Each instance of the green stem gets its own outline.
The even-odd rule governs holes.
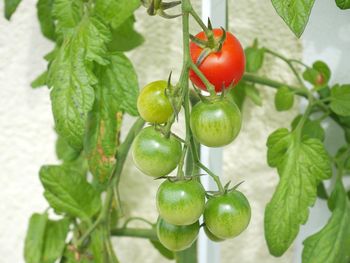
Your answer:
[[[149,221],[141,217],[131,217],[127,219],[124,223],[122,228],[126,228],[129,223],[133,221],[140,221],[145,223],[151,226],[153,226],[153,224]]]
[[[214,87],[208,80],[204,75],[202,72],[195,63],[191,62],[190,66],[191,68],[196,74],[205,85],[207,89],[210,94],[210,95],[214,96],[216,93],[215,94],[215,89]]]
[[[111,234],[112,236],[129,237],[143,238],[148,239],[154,241],[159,241],[157,235],[156,231],[153,229],[132,228],[131,228],[116,228],[118,229],[113,229],[111,230]]]

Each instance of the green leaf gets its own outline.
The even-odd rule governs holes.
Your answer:
[[[6,0],[4,1],[5,5],[5,18],[9,20],[10,20],[11,17],[16,10],[18,6],[21,2],[21,0]]]
[[[290,132],[286,129],[279,129],[270,135],[267,142],[268,150],[268,164],[272,167],[276,167],[280,176],[280,180],[276,190],[271,200],[267,205],[265,211],[265,236],[271,254],[275,256],[281,256],[289,247],[298,234],[300,225],[305,223],[308,217],[309,212],[308,208],[314,204],[317,194],[317,185],[321,180],[330,178],[331,174],[331,167],[329,158],[323,145],[319,140],[310,138],[299,138],[297,132]]]
[[[350,0],[336,0],[336,3],[339,8],[345,10],[345,9],[349,9],[350,7]]]
[[[322,199],[324,200],[328,200],[328,194],[324,185],[323,182],[320,182],[317,187],[317,197]]]
[[[246,82],[240,81],[237,86],[236,86],[232,89],[230,89],[228,98],[232,100],[240,109],[242,111],[243,106],[246,96],[245,89],[246,85],[249,85]]]
[[[46,213],[42,214],[35,213],[30,218],[26,236],[25,241],[24,252],[24,256],[26,263],[36,263],[41,262],[41,257],[44,245],[45,230],[48,220],[48,216]]]
[[[65,242],[69,229],[70,221],[66,218],[56,221],[49,220],[46,225],[46,228],[44,240],[44,247],[42,256],[41,263],[55,263],[57,259],[61,257],[63,253],[65,246]]]
[[[186,249],[182,251],[176,252],[176,263],[196,263],[198,262],[197,255],[197,242],[194,242],[191,246],[191,247]]]
[[[313,5],[315,0],[272,0],[273,5],[279,15],[285,22],[294,33],[298,37],[300,37],[304,31],[309,19]]]
[[[83,220],[88,220],[100,210],[101,206],[100,194],[87,182],[85,177],[81,176],[80,172],[67,166],[43,166],[40,171],[40,179],[45,189],[44,195],[52,208],[54,208],[57,213],[66,213],[73,217],[77,217]]]
[[[140,5],[140,0],[96,0],[95,8],[97,15],[104,19],[108,23],[114,28],[116,28],[123,24],[133,13]]]
[[[329,81],[331,76],[331,72],[327,64],[321,61],[316,61],[311,68],[306,69],[304,73],[303,74],[303,78],[310,83],[315,86],[317,90],[320,90],[326,87]]]
[[[143,36],[136,31],[134,29],[135,18],[134,16],[130,16],[126,21],[117,28],[113,30],[112,31],[112,41],[108,44],[108,48],[110,52],[119,51],[124,52],[129,51],[137,47],[142,44],[144,40]]]
[[[261,98],[259,90],[253,85],[251,84],[246,84],[245,87],[245,93],[252,101],[252,102],[258,106],[262,106],[262,98]]]
[[[92,71],[92,66],[94,61],[104,65],[108,63],[105,43],[110,40],[109,30],[105,25],[95,18],[84,17],[84,18],[75,30],[74,34],[70,34],[64,40],[62,46],[57,53],[49,69],[48,82],[49,86],[52,87],[51,95],[52,107],[53,113],[58,134],[64,137],[70,145],[78,150],[82,148],[83,143],[83,139],[88,112],[92,109],[94,100],[94,91],[92,85],[96,84],[97,80]]]
[[[63,137],[59,136],[58,137],[56,143],[56,152],[57,158],[65,162],[70,162],[75,160],[79,157],[80,153],[80,152],[71,147]]]
[[[331,90],[331,97],[330,108],[337,114],[341,116],[350,116],[350,84],[346,85],[342,85],[342,86],[338,85],[334,86]]]
[[[164,257],[170,260],[171,260],[175,259],[175,255],[174,252],[173,252],[169,250],[160,243],[161,242],[150,240],[151,243],[156,250],[158,250],[159,253]]]
[[[45,86],[47,85],[47,76],[48,74],[46,70],[45,72],[44,72],[37,77],[31,84],[31,86],[33,89]]]
[[[63,34],[71,31],[78,25],[81,20],[83,16],[83,11],[84,5],[83,0],[54,0],[53,6],[52,9],[52,16],[57,20],[56,27],[56,31],[61,34],[63,33]]]
[[[345,263],[349,262],[350,256],[350,249],[349,251],[350,243],[350,204],[345,190],[341,180],[338,180],[334,190],[329,201],[329,207],[332,211],[332,215],[326,225],[318,232],[307,238],[304,242],[304,247],[302,255],[302,259],[304,263],[315,263],[313,262],[331,263],[335,262],[340,263]]]
[[[294,103],[294,93],[287,87],[283,86],[277,90],[275,98],[275,106],[277,111],[286,111],[292,108]]]
[[[53,6],[54,0],[38,0],[37,5],[37,13],[40,24],[41,30],[44,36],[48,38],[48,39],[55,40],[56,36],[55,32],[56,28],[52,12],[53,10]]]
[[[258,42],[256,38],[253,45],[253,46],[245,49],[246,63],[246,71],[249,72],[255,73],[262,67],[264,60],[264,49],[262,48],[258,48]]]
[[[307,119],[304,124],[302,128],[302,135],[306,137],[307,138],[313,138],[321,140],[319,141],[324,141],[325,137],[325,132],[321,125],[320,121]],[[295,130],[300,121],[302,117],[302,115],[298,115],[293,121],[291,125],[292,126],[292,130]]]

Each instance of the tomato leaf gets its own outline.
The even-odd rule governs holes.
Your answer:
[[[350,0],[336,0],[336,3],[339,8],[345,10],[345,9],[349,9],[350,7]]]
[[[301,36],[304,31],[310,15],[315,0],[272,0],[273,5],[279,15],[285,22],[298,38]]]
[[[272,167],[276,167],[280,176],[280,180],[276,190],[271,200],[267,205],[265,211],[265,235],[271,255],[281,256],[289,247],[298,234],[300,225],[305,223],[308,217],[309,212],[308,207],[314,204],[317,194],[317,185],[321,180],[330,178],[331,174],[331,167],[329,158],[323,145],[319,140],[310,138],[299,138],[297,132],[290,132],[286,129],[279,129],[270,135],[267,142],[268,150],[268,164]]]
[[[228,98],[232,100],[239,108],[242,112],[243,105],[246,97],[245,88],[248,84],[246,82],[240,81],[237,86],[230,90]]]
[[[165,247],[158,241],[156,241],[150,240],[151,243],[156,250],[158,250],[159,253],[166,258],[170,260],[171,260],[175,259],[175,253],[169,250]]]
[[[302,259],[304,263],[319,262],[330,262],[345,263],[349,261],[350,255],[349,246],[350,248],[350,203],[347,197],[347,194],[341,181],[342,180],[338,180],[335,186],[335,188],[329,200],[329,207],[332,212],[332,215],[326,225],[318,232],[307,238],[304,242],[304,247],[302,255]]]
[[[105,42],[109,41],[110,37],[108,28],[98,20],[94,18],[85,17],[75,29],[74,34],[68,34],[51,65],[49,69],[48,82],[49,86],[52,87],[51,93],[52,109],[58,134],[64,137],[70,145],[78,150],[82,148],[84,132],[88,113],[92,108],[94,100],[94,91],[92,85],[96,84],[97,80],[92,71],[92,63],[107,64]]]
[[[133,13],[140,5],[140,0],[96,0],[95,8],[97,15],[104,19],[108,23],[114,28],[116,28],[123,24]]]
[[[23,0],[6,0],[4,1],[5,5],[5,10],[4,8],[5,14],[5,18],[9,20],[12,16],[13,14],[16,10],[18,6],[21,2]]]
[[[325,132],[321,125],[320,121],[307,119],[304,124],[302,128],[302,135],[306,137],[307,138],[313,138],[321,140],[319,141],[324,141],[325,137]],[[294,130],[297,126],[302,117],[302,115],[298,115],[293,121],[291,125],[293,131]]]
[[[24,252],[24,256],[26,263],[34,263],[41,262],[41,257],[44,245],[45,228],[48,220],[48,216],[46,213],[42,214],[35,213],[30,218],[28,227],[25,240]]]
[[[258,42],[256,38],[253,45],[253,46],[245,49],[246,63],[246,71],[248,72],[255,73],[262,67],[264,60],[264,55],[265,53],[263,48],[258,48]]]
[[[53,16],[53,6],[54,0],[39,0],[37,3],[37,13],[40,24],[40,27],[42,32],[44,36],[51,40],[55,40],[56,36],[55,32],[56,28]]]
[[[117,28],[113,30],[112,31],[112,41],[108,44],[108,48],[110,52],[119,51],[124,52],[129,51],[141,45],[144,41],[144,40],[143,36],[136,31],[134,29],[135,17],[132,15],[122,24]]]
[[[262,98],[261,98],[259,90],[253,85],[251,84],[246,84],[245,87],[245,94],[251,99],[254,104],[258,106],[262,106]]]
[[[56,32],[60,33],[60,34],[69,32],[71,31],[78,25],[82,18],[83,14],[83,1],[81,0],[54,0],[54,1],[52,9],[52,16],[57,20],[56,25]]]
[[[337,114],[341,116],[350,116],[350,84],[346,85],[342,85],[342,86],[338,85],[334,86],[331,90],[331,94],[330,98],[331,100],[330,104],[330,108]]]
[[[315,86],[317,90],[320,90],[327,86],[331,76],[331,72],[327,64],[321,61],[316,61],[311,68],[306,69],[303,74],[303,78],[307,81]]]
[[[37,77],[33,82],[32,80],[31,87],[34,89],[42,87],[47,85],[47,76],[48,74],[46,70],[45,72],[44,72]]]
[[[76,160],[79,156],[80,155],[80,151],[78,151],[71,147],[63,137],[59,136],[58,137],[56,141],[56,154],[57,158],[65,162],[68,162]]]
[[[57,213],[66,213],[73,217],[77,217],[83,220],[88,220],[100,210],[101,202],[99,193],[87,182],[85,177],[81,175],[79,171],[68,166],[43,166],[40,171],[40,179],[45,189],[44,195],[52,208],[54,208]]]
[[[286,111],[292,108],[294,103],[294,93],[287,87],[283,86],[277,90],[275,97],[275,106],[277,111]]]

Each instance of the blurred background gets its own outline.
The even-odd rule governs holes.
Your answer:
[[[54,150],[56,137],[53,128],[53,121],[48,89],[44,88],[34,90],[30,88],[30,82],[45,69],[46,64],[42,57],[52,49],[52,44],[41,35],[36,15],[35,0],[26,0],[19,6],[10,23],[0,16],[0,182],[0,262],[23,262],[23,244],[29,217],[34,212],[40,212],[46,209],[48,205],[42,195],[43,190],[38,177],[40,165],[57,163]],[[275,258],[269,255],[264,238],[263,225],[264,207],[271,197],[277,183],[278,177],[275,170],[268,167],[266,163],[266,139],[271,132],[280,127],[288,127],[293,117],[303,107],[297,103],[292,111],[277,114],[273,105],[274,91],[264,87],[259,87],[263,97],[263,107],[257,107],[248,100],[245,105],[243,113],[244,119],[243,128],[237,140],[223,150],[223,181],[246,182],[240,187],[250,201],[252,208],[252,220],[248,229],[240,236],[232,240],[221,243],[219,250],[222,263],[240,262],[245,263],[269,263],[300,262],[301,241],[306,233],[313,233],[327,221],[328,212],[325,204],[318,200],[311,216],[310,224],[303,228],[300,236],[294,246],[282,258]],[[350,16],[337,9],[333,1],[317,0],[308,26],[301,40],[296,39],[275,12],[269,0],[229,0],[229,30],[234,32],[244,46],[252,45],[254,38],[258,38],[261,44],[288,57],[303,58],[308,64],[320,58],[330,65],[333,72],[332,82],[350,83],[350,75],[347,66],[350,60]],[[159,17],[149,17],[141,7],[136,13],[137,30],[144,35],[146,41],[143,45],[128,54],[138,73],[140,87],[153,80],[166,78],[171,70],[175,81],[179,74],[182,56],[180,19],[166,20]],[[120,186],[125,216],[142,216],[152,221],[156,220],[155,194],[159,183],[138,172],[129,157]],[[168,262],[157,253],[148,241],[125,238],[114,238],[116,252],[122,262],[143,263],[159,263]],[[284,64],[267,56],[261,74],[277,80],[293,83],[293,78]],[[327,139],[331,148],[336,144],[337,132],[330,123],[328,129],[332,129],[332,137]],[[194,5],[200,12],[202,4],[202,0],[192,0]],[[131,125],[131,118],[125,117],[124,131]],[[182,124],[178,123],[175,130],[177,134],[182,134]],[[0,2],[0,13],[3,13],[3,3]],[[194,26],[193,33],[199,30]]]

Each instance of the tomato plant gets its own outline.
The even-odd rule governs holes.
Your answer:
[[[137,107],[141,117],[147,122],[161,124],[167,122],[173,112],[171,104],[166,94],[167,82],[162,80],[160,81],[155,81],[145,86],[141,91],[138,97],[137,103]]]
[[[238,135],[241,128],[241,114],[239,108],[233,103],[226,100],[216,100],[218,101],[200,102],[194,106],[191,113],[190,124],[194,136],[200,143],[209,147],[218,147],[227,145],[233,141]]]
[[[197,66],[211,84],[214,85],[216,92],[220,92],[223,88],[228,88],[237,84],[241,79],[243,75],[245,67],[245,57],[243,49],[237,38],[229,32],[226,32],[226,38],[222,45],[221,50],[212,52]],[[203,52],[203,47],[198,46],[195,42],[191,42],[190,46],[192,63],[197,63]],[[208,90],[205,85],[195,72],[191,69],[190,74],[190,79],[196,86],[204,90]],[[213,29],[214,38],[219,39],[223,34],[223,29]],[[200,40],[208,40],[204,30],[196,35],[196,38]]]
[[[160,216],[165,220],[170,223],[176,225],[187,225],[192,224],[197,221],[202,214],[204,210],[205,200],[205,191],[202,185],[198,181],[194,180],[184,180],[172,182],[168,180],[163,182],[159,188],[157,194],[157,205]]]

